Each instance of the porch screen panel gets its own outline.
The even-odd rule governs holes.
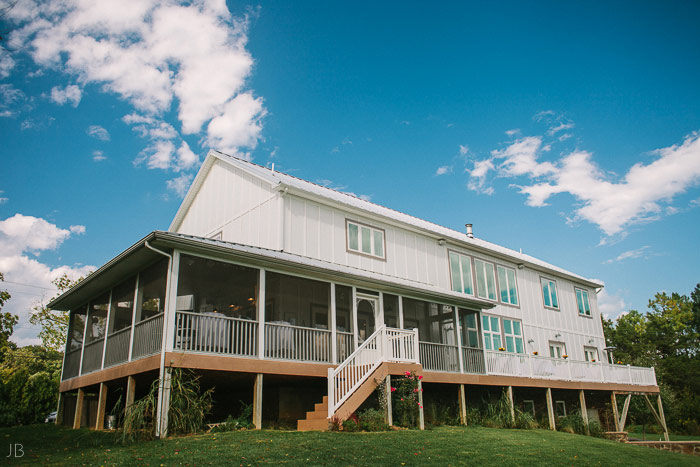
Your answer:
[[[330,284],[323,282],[272,272],[268,272],[266,276],[266,321],[271,323],[284,324],[327,330],[329,326],[330,292]]]
[[[88,314],[88,325],[87,330],[86,343],[89,343],[104,337],[106,330],[106,325],[109,302],[109,292],[90,302]]]
[[[135,292],[136,278],[133,277],[114,288],[112,294],[111,314],[110,333],[116,332],[131,326]]]
[[[384,316],[384,320],[387,327],[398,328],[399,323],[398,316],[398,296],[387,294],[383,295]]]
[[[336,303],[336,331],[353,333],[352,310],[352,288],[347,286],[335,285]]]
[[[139,297],[137,315],[141,321],[157,315],[164,312],[167,279],[168,259],[163,258],[140,273],[139,280]]]
[[[81,348],[83,341],[83,336],[85,328],[85,322],[87,314],[87,304],[71,312],[68,334],[68,351],[77,350]]]
[[[256,290],[259,273],[257,269],[247,267],[189,255],[182,255],[180,260],[176,311],[191,312],[254,320],[256,319]]]
[[[478,320],[478,314],[474,313],[466,313],[462,315],[462,345],[466,347],[476,348],[480,347],[479,343]]]

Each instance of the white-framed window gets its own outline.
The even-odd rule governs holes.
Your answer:
[[[591,316],[591,309],[589,299],[588,292],[582,289],[575,288],[576,298],[578,310],[579,314],[585,316]]]
[[[566,347],[564,343],[551,341],[549,343],[550,358],[564,358],[566,354]]]
[[[384,230],[373,227],[352,221],[347,220],[347,247],[349,251],[379,258],[385,259],[385,235]]]
[[[464,333],[465,341],[462,343],[467,347],[476,348],[480,347],[479,344],[478,319],[478,315],[474,313],[464,315],[464,321],[463,319]]]
[[[449,253],[450,272],[452,285],[452,290],[470,295],[474,295],[471,262],[471,257],[451,251]]]
[[[518,305],[517,287],[515,273],[514,269],[503,267],[505,266],[497,266],[498,279],[500,294],[500,299],[502,303],[514,305]]]
[[[558,300],[556,282],[553,280],[542,277],[541,276],[542,295],[543,293],[544,306],[550,308],[559,309],[559,304]]]
[[[535,409],[535,405],[534,400],[524,400],[523,403],[523,412],[528,413],[532,413],[530,414],[534,417],[536,416]]]
[[[555,401],[555,413],[557,417],[565,417],[566,415],[566,406],[565,401],[564,401],[559,400]]]
[[[597,362],[598,360],[598,350],[596,347],[584,346],[584,353],[585,361],[590,362]]]
[[[519,320],[515,320],[503,318],[503,331],[506,351],[516,353],[524,353],[524,349],[522,331],[522,325]]]
[[[482,315],[482,322],[484,345],[485,350],[498,350],[502,348],[499,318],[497,317]]]
[[[476,281],[477,296],[483,298],[494,301],[497,300],[496,296],[495,273],[495,269],[493,264],[475,258],[474,261]]]

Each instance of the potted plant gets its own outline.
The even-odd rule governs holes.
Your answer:
[[[537,356],[538,355],[538,351],[533,351],[533,355]]]

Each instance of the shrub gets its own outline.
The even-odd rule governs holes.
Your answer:
[[[252,416],[253,408],[252,404],[248,404],[240,400],[241,408],[241,413],[236,417],[229,415],[224,422],[215,427],[210,431],[215,432],[222,432],[235,431],[249,429],[253,427]]]
[[[415,371],[408,372],[408,370],[403,377],[394,379],[396,387],[392,387],[392,404],[394,423],[406,427],[416,427],[418,422],[420,405],[419,398],[419,381],[423,377],[416,375]]]

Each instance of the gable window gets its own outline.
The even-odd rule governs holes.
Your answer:
[[[478,297],[496,301],[496,291],[495,282],[494,265],[490,263],[478,259],[474,259],[475,270],[476,274],[477,292]]]
[[[497,350],[502,347],[501,342],[501,337],[499,320],[497,317],[493,317],[482,315],[482,326],[483,330],[484,346],[486,350]]]
[[[566,354],[565,344],[561,342],[556,342],[550,341],[549,344],[550,358],[564,358]]]
[[[590,362],[594,362],[598,361],[598,353],[597,348],[594,347],[584,346],[584,351],[585,361]]]
[[[578,310],[579,314],[585,316],[591,316],[591,311],[589,299],[587,290],[580,289],[576,288],[575,290]]]
[[[521,322],[517,320],[505,319],[504,317],[503,322],[503,327],[505,343],[505,348],[507,352],[518,353],[524,353]]]
[[[501,266],[497,267],[500,295],[500,299],[502,303],[514,305],[518,305],[517,289],[515,275],[515,270]]]
[[[474,295],[471,265],[471,258],[454,252],[449,252],[450,269],[452,285],[452,290],[470,295]]]
[[[385,258],[385,245],[384,230],[361,224],[347,220],[347,242],[348,250],[351,251],[383,259]]]
[[[556,282],[552,280],[544,278],[541,278],[541,281],[543,297],[545,307],[557,309],[559,308],[557,293]]]

